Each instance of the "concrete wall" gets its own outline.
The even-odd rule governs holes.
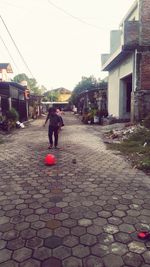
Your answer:
[[[123,87],[123,86],[121,82],[121,79],[133,73],[133,64],[134,60],[133,59],[133,55],[132,55],[130,56],[129,56],[119,65],[115,68],[109,72],[108,91],[108,111],[109,115],[113,114],[112,115],[118,118],[122,118],[123,114],[122,115],[123,96],[123,91],[122,93]]]
[[[121,31],[119,30],[114,30],[110,32],[110,54],[113,54],[118,48],[119,46],[120,48],[121,42]]]

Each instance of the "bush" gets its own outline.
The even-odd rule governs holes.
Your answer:
[[[150,129],[150,114],[144,119],[143,124],[145,128],[146,126],[146,128]]]
[[[13,108],[10,109],[10,110],[6,112],[6,118],[7,120],[15,122],[19,119],[19,115],[17,111]]]

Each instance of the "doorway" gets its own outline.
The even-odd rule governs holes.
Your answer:
[[[124,78],[120,80],[120,117],[123,119],[130,119],[131,107],[131,100],[132,84],[132,74],[128,76],[127,76]]]

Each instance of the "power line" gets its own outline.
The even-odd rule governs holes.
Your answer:
[[[14,60],[10,52],[3,39],[1,35],[0,34],[0,38],[8,53],[11,59],[15,66],[19,73],[19,69]]]
[[[9,35],[14,45],[22,60],[24,64],[28,70],[32,77],[33,79],[34,77],[29,67],[28,66],[28,65],[25,60],[19,49],[16,44],[9,30],[8,29],[8,28],[1,15],[0,16],[0,17]]]
[[[99,30],[106,28],[105,29],[107,28],[105,27],[101,27],[87,22],[80,18],[73,15],[67,11],[60,7],[56,5],[52,2],[49,0],[47,0],[50,5],[51,5],[65,14],[71,17],[76,20],[77,20],[82,23],[87,25],[98,29]]]

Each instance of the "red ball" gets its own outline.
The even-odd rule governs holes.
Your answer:
[[[144,232],[139,232],[138,235],[139,238],[142,239],[146,239],[150,237],[150,233],[146,231],[142,231]]]
[[[54,155],[50,154],[48,154],[47,156],[46,154],[45,160],[45,164],[48,165],[52,165],[56,164],[56,159]]]

